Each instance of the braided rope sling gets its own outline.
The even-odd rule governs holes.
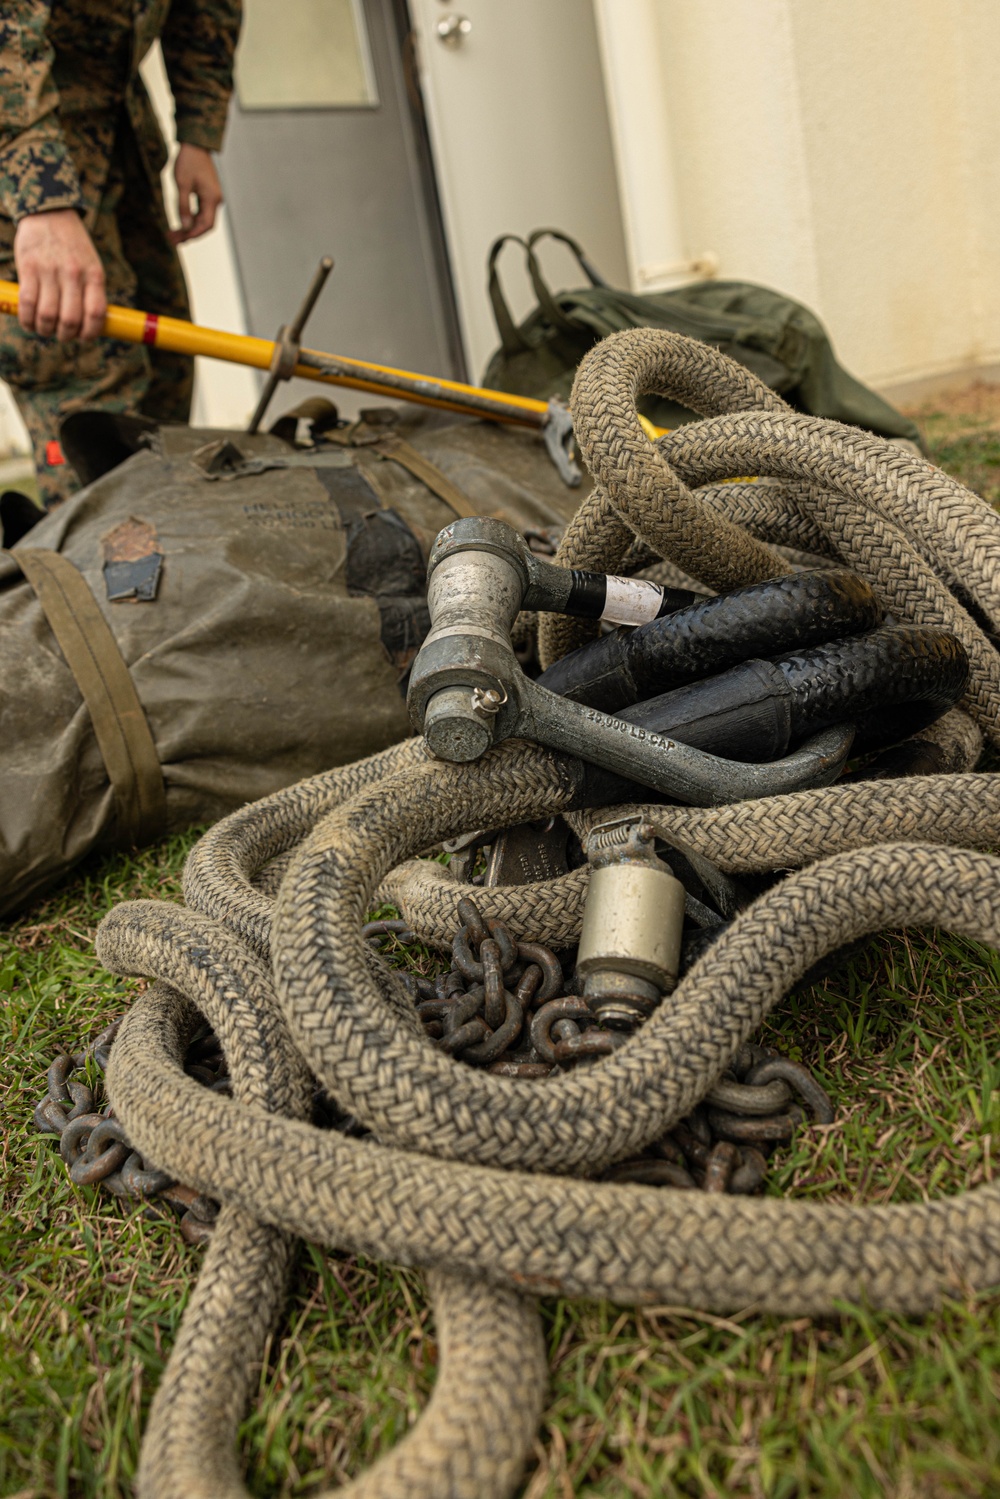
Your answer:
[[[110,970],[157,980],[130,1008],[110,1057],[109,1098],[144,1157],[224,1204],[152,1410],[141,1457],[139,1492],[147,1499],[234,1499],[245,1495],[234,1447],[256,1364],[283,1305],[294,1236],[426,1270],[442,1356],[436,1386],[424,1415],[394,1450],[338,1492],[351,1496],[508,1496],[516,1487],[545,1403],[546,1373],[535,1294],[816,1314],[840,1300],[918,1313],[948,1293],[1000,1283],[1000,1185],[925,1204],[881,1207],[691,1193],[585,1180],[658,1138],[695,1105],[773,1006],[812,964],[843,942],[886,928],[932,925],[1000,946],[1000,861],[984,851],[1000,839],[1000,779],[972,771],[985,740],[1000,744],[1000,657],[975,619],[1000,623],[1000,520],[985,503],[922,459],[852,428],[796,414],[750,373],[710,348],[667,333],[638,329],[606,339],[581,365],[572,398],[576,434],[596,484],[562,540],[559,564],[615,571],[635,541],[715,591],[787,573],[789,549],[834,558],[867,579],[896,618],[945,627],[962,639],[972,668],[964,702],[929,730],[950,772],[900,781],[859,782],[709,809],[655,805],[642,813],[664,839],[696,850],[728,872],[791,871],[735,920],[642,1028],[609,1058],[538,1084],[514,1081],[456,1063],[425,1037],[407,993],[361,938],[360,926],[375,899],[392,899],[421,938],[447,946],[461,885],[418,853],[462,832],[566,812],[579,833],[608,812],[579,812],[580,762],[523,742],[507,742],[471,766],[436,762],[418,739],[300,784],[231,816],[203,837],[186,864],[184,906],[146,901],[119,905],[99,928],[98,953]],[[577,939],[588,873],[580,869],[546,884],[475,890],[482,911],[547,944]],[[184,1047],[203,1018],[218,1033],[232,1071],[234,1098],[219,1097],[183,1074]],[[650,445],[637,421],[636,398],[654,390],[684,402],[706,417]],[[314,1078],[373,1133],[363,1140],[316,1128],[307,1120]],[[545,665],[588,637],[585,622],[542,616],[538,644]]]

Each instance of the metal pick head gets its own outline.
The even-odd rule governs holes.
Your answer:
[[[256,433],[279,382],[290,378],[299,360],[301,335],[334,265],[333,257],[325,256],[320,261],[304,298],[292,323],[283,325],[278,331],[268,376],[247,430],[251,433]]]

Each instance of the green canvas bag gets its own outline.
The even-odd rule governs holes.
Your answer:
[[[878,435],[922,443],[916,425],[844,369],[837,360],[822,324],[807,307],[770,289],[747,282],[708,280],[676,290],[641,295],[613,288],[601,277],[577,242],[558,230],[540,229],[526,239],[506,234],[495,241],[488,256],[488,291],[501,341],[482,378],[483,386],[535,398],[568,398],[577,364],[594,344],[614,331],[643,326],[662,328],[712,344],[751,370],[800,411],[864,428]],[[509,240],[522,246],[538,305],[519,326],[513,320],[499,279],[498,256]],[[573,253],[590,284],[583,289],[553,293],[541,273],[534,246],[544,237],[559,240]],[[657,425],[668,428],[696,419],[696,414],[677,403],[649,396],[640,404],[644,414]]]
[[[221,815],[310,775],[380,750],[411,732],[405,701],[405,674],[430,624],[425,595],[427,553],[437,532],[461,513],[499,516],[527,533],[565,527],[582,494],[563,485],[537,432],[440,413],[375,412],[304,447],[287,440],[298,424],[287,416],[267,434],[168,427],[103,411],[75,413],[62,424],[62,444],[86,487],[43,517],[14,491],[0,497],[0,918],[47,888],[92,849],[132,847]]]

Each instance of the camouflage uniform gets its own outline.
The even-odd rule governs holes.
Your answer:
[[[191,317],[180,259],[170,241],[159,176],[168,154],[137,67],[154,41],[159,37],[174,98],[178,142],[220,150],[232,83],[232,60],[240,26],[241,0],[17,0],[0,8],[0,279],[14,280],[13,239],[17,222],[27,214],[75,207],[81,214],[105,268],[109,301],[187,319]],[[87,404],[140,412],[160,420],[187,421],[193,381],[192,359],[104,339],[85,344],[23,334],[13,318],[0,318],[0,377],[10,383],[32,438],[42,494],[47,505],[64,498],[77,487],[72,470],[59,463],[58,430],[61,417]]]

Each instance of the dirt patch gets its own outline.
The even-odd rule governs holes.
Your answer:
[[[919,424],[931,460],[1000,509],[1000,385],[983,382],[976,382],[905,411]]]

